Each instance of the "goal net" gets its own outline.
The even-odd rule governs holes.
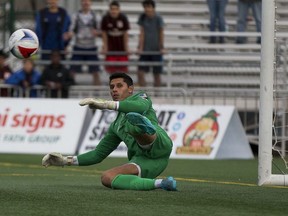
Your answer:
[[[284,186],[288,185],[288,160],[286,147],[288,143],[288,74],[287,70],[288,34],[288,2],[284,0],[262,0],[262,38],[261,57],[260,96],[259,149],[258,180],[258,185],[279,185]]]

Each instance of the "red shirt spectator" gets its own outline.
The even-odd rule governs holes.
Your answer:
[[[101,24],[103,43],[103,53],[110,52],[128,52],[128,31],[130,28],[128,19],[125,14],[120,12],[120,4],[116,1],[112,1],[109,6],[109,12],[103,16]],[[128,62],[128,56],[124,54],[117,55],[112,53],[106,56],[106,61],[111,61]],[[106,71],[110,73],[117,72],[127,72],[128,70],[127,66],[109,66],[109,65],[105,67]]]

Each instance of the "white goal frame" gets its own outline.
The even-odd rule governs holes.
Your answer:
[[[274,71],[276,63],[275,52],[275,34],[276,36],[275,27],[275,11],[276,7],[275,0],[262,0],[262,24],[261,61],[260,88],[259,130],[259,134],[258,171],[258,186],[267,185],[271,185],[288,186],[288,175],[280,175],[272,174],[272,141],[273,133],[272,135],[273,117],[273,93]]]

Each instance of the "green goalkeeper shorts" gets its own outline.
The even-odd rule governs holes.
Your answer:
[[[152,159],[142,155],[140,156],[135,156],[128,162],[133,163],[134,163],[140,167],[141,171],[140,176],[143,178],[148,178],[153,179],[160,175],[165,169],[166,168],[168,164],[169,158],[162,158]]]
[[[162,128],[158,127],[157,130],[157,137],[153,144],[151,149],[147,151],[143,151],[139,152],[133,156],[132,157],[129,161],[130,163],[134,163],[138,165],[140,167],[141,171],[140,176],[144,178],[149,178],[153,179],[160,175],[165,169],[167,167],[169,159],[173,144],[171,140],[167,134]]]

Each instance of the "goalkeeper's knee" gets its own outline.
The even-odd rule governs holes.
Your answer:
[[[101,179],[101,183],[106,187],[111,188],[112,186],[112,182],[116,176],[110,172],[108,171],[106,171],[102,174]]]

